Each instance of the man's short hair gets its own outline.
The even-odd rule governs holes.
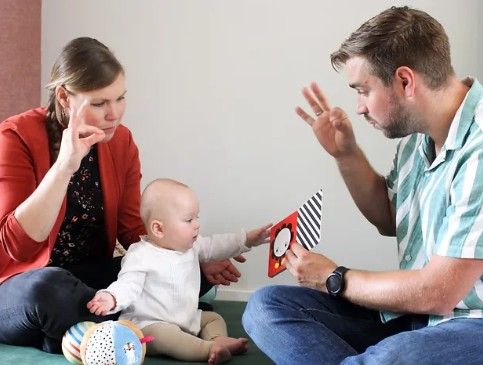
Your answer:
[[[421,74],[428,86],[433,89],[437,89],[444,85],[450,76],[454,74],[451,64],[449,40],[442,26],[438,21],[425,12],[406,7],[392,7],[375,16],[364,23],[343,42],[338,50],[331,54],[331,64],[337,70],[351,58],[358,56],[365,58],[369,63],[373,74],[381,79],[386,86],[392,83],[397,67],[406,66]]]

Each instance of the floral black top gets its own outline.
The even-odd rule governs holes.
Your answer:
[[[80,168],[73,175],[69,183],[67,193],[67,210],[61,227],[59,231],[55,245],[51,254],[49,265],[62,267],[71,264],[75,264],[90,258],[101,258],[105,248],[106,242],[104,231],[104,217],[102,193],[99,174],[99,167],[96,147],[94,146],[81,162]]]

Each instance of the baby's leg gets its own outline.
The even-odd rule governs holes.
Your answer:
[[[145,336],[154,336],[154,341],[147,343],[147,355],[166,355],[179,360],[188,361],[208,361],[212,353],[212,349],[214,345],[214,341],[207,341],[190,334],[183,331],[176,325],[163,322],[158,322],[142,328],[142,331]],[[217,352],[216,361],[212,364],[218,364],[231,358],[230,350],[224,348]]]
[[[232,338],[227,336],[226,323],[220,315],[214,312],[203,311],[201,317],[201,327],[200,336],[202,339],[214,341],[213,350],[220,348],[227,348],[232,355],[242,354],[246,352],[248,348],[248,340],[245,338]]]

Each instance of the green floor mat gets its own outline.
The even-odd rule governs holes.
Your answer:
[[[63,355],[56,355],[48,354],[33,348],[20,347],[4,345],[0,344],[0,365],[69,365],[70,363],[65,359]],[[228,326],[229,335],[232,337],[248,337],[241,326],[241,317],[246,304],[245,302],[224,301],[215,301],[214,304],[215,311],[222,315]],[[274,363],[269,359],[256,347],[254,343],[250,340],[248,353],[242,355],[233,357],[229,364],[234,365],[248,364],[253,365],[266,365]],[[187,364],[187,362],[178,361],[168,358],[146,358],[144,364],[151,365]],[[188,364],[207,364],[205,363],[192,362]]]

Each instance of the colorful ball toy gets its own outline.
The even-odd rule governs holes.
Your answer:
[[[145,343],[153,339],[149,337],[144,337],[140,329],[132,322],[125,320],[109,321],[96,324],[92,322],[81,322],[71,327],[66,333],[62,342],[62,347],[64,355],[68,361],[76,365],[141,365],[144,360],[146,349]]]
[[[96,324],[93,322],[87,321],[85,322],[81,322],[74,325],[68,329],[63,337],[62,342],[62,351],[66,359],[73,364],[78,365],[83,365],[80,352],[81,343],[85,333],[91,327]]]

